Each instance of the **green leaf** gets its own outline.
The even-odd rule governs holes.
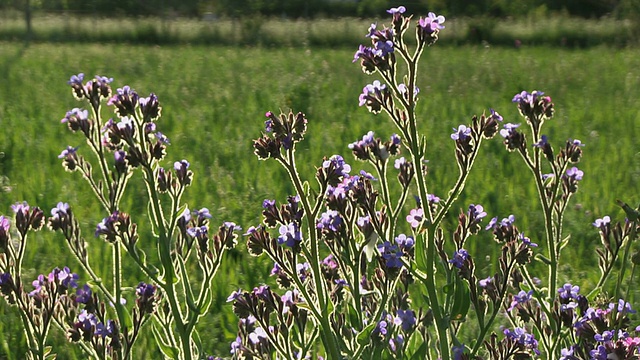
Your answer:
[[[212,302],[213,298],[212,292],[208,289],[205,289],[201,291],[206,291],[204,301],[200,304],[199,309],[199,313],[201,314],[205,314],[208,310]]]
[[[377,324],[377,322],[373,322],[370,324],[361,331],[357,336],[357,342],[358,344],[363,346],[369,343],[371,334]]]
[[[450,317],[453,320],[461,320],[465,318],[467,314],[471,304],[469,286],[466,280],[456,277],[456,286],[454,296],[454,301],[451,312]]]
[[[171,346],[163,340],[162,335],[157,328],[162,326],[154,317],[154,323],[152,327],[152,331],[154,336],[154,338],[161,351],[167,358],[172,359],[179,359],[179,350],[177,347]]]
[[[416,237],[415,248],[415,257],[417,269],[425,273],[429,272],[428,271],[427,256],[426,240],[427,236]]]
[[[412,355],[407,358],[414,359],[426,359],[427,357],[428,342],[424,341],[421,334],[418,331],[414,332],[409,341],[407,347],[407,353]]]
[[[130,313],[126,307],[123,305],[121,304],[117,305],[121,308],[121,312],[123,317],[124,317],[124,322],[128,330],[133,328],[133,320]]]

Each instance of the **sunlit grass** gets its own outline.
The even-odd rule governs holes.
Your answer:
[[[282,200],[291,191],[285,174],[275,163],[258,161],[252,153],[251,141],[263,131],[264,111],[305,111],[309,120],[309,134],[297,152],[304,174],[313,185],[313,171],[325,155],[342,154],[349,160],[347,145],[371,129],[385,139],[395,131],[383,115],[373,116],[357,106],[361,87],[377,78],[364,75],[352,61],[354,49],[282,48],[277,49],[192,46],[150,46],[55,44],[34,44],[27,47],[14,43],[0,43],[0,126],[0,174],[3,186],[0,195],[0,214],[10,214],[10,204],[24,200],[48,210],[59,201],[69,202],[79,217],[97,269],[106,275],[111,260],[106,243],[92,237],[95,226],[104,215],[78,174],[65,173],[57,156],[67,145],[80,146],[79,152],[87,150],[80,136],[71,134],[60,121],[68,109],[85,105],[74,100],[66,83],[70,75],[85,72],[89,78],[96,74],[114,77],[114,87],[129,85],[145,96],[151,91],[158,95],[164,111],[157,128],[171,138],[166,167],[183,158],[190,161],[196,178],[184,197],[191,208],[208,207],[214,215],[213,224],[232,220],[245,228],[258,224],[263,198]],[[586,174],[567,214],[566,234],[571,233],[573,242],[562,259],[571,263],[561,279],[589,285],[597,280],[595,248],[599,240],[591,224],[595,218],[608,215],[621,220],[624,214],[613,204],[616,198],[636,203],[640,171],[640,146],[638,140],[640,125],[640,50],[627,49],[609,53],[607,48],[576,50],[525,46],[517,50],[492,47],[443,47],[438,44],[427,51],[421,67],[419,112],[420,126],[428,138],[429,191],[444,197],[458,173],[453,157],[454,145],[449,136],[453,127],[470,121],[471,116],[495,107],[509,122],[522,122],[510,98],[521,90],[543,90],[556,102],[556,117],[544,127],[557,152],[567,138],[578,138],[587,144],[583,161],[578,165]],[[483,204],[490,216],[516,215],[518,227],[536,242],[541,242],[543,228],[532,180],[517,155],[507,153],[499,139],[494,139],[482,150],[467,188],[454,208],[466,208],[469,203]],[[249,260],[241,245],[224,264],[211,316],[206,317],[200,332],[210,351],[225,355],[236,328],[230,307],[225,303],[226,296],[238,287],[250,288],[268,280],[271,263]],[[31,237],[25,273],[33,277],[56,266],[69,265],[75,271],[78,267],[64,249],[63,240],[44,231]],[[130,195],[122,203],[141,225],[142,244],[151,249],[154,241],[145,225],[144,191],[139,178],[134,177]],[[489,274],[498,247],[486,233],[470,241],[470,252],[478,257],[478,268]],[[16,343],[18,334],[2,331],[15,359],[24,353]],[[143,279],[131,264],[125,264],[130,286]],[[20,323],[16,317],[7,316],[0,326],[13,329]],[[0,354],[10,351],[0,343]],[[351,160],[354,170],[362,165]]]

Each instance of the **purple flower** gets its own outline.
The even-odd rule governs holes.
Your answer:
[[[326,212],[322,213],[320,219],[318,219],[316,227],[318,229],[326,229],[330,231],[337,232],[339,227],[342,223],[342,219],[336,210],[329,210]]]
[[[354,62],[355,62],[362,58],[366,61],[372,61],[373,57],[375,56],[374,51],[371,47],[367,47],[363,45],[360,45],[359,48],[354,55],[353,63]]]
[[[387,322],[384,320],[380,320],[382,321],[379,321],[373,331],[373,335],[374,334],[382,335],[383,337],[387,335]]]
[[[98,320],[95,314],[87,312],[87,311],[88,310],[84,309],[78,314],[78,323],[76,326],[88,332],[89,331],[98,324]]]
[[[82,287],[77,289],[75,301],[78,303],[84,304],[88,304],[92,299],[92,291],[88,284],[86,284]]]
[[[227,302],[231,302],[237,300],[242,297],[242,289],[238,289],[237,291],[233,291],[228,297],[226,301]]]
[[[390,40],[379,40],[381,41],[377,41],[374,45],[374,51],[375,55],[382,57],[386,56],[394,51],[394,43]]]
[[[608,359],[606,347],[603,345],[599,345],[594,349],[589,352],[591,359],[592,360],[606,360]]]
[[[470,204],[467,214],[471,223],[479,222],[479,221],[484,218],[487,214],[484,210],[483,206],[482,205],[478,205]]]
[[[231,354],[235,354],[242,349],[242,338],[238,336],[235,341],[232,342],[230,346],[231,350],[230,351]]]
[[[386,85],[382,83],[378,80],[374,80],[372,84],[368,84],[363,88],[362,92],[359,97],[359,106],[365,105],[369,102],[372,108],[378,109],[382,103],[383,99],[383,93],[386,93],[387,91]],[[363,137],[363,142],[366,140],[365,144],[368,144],[374,141],[372,130],[368,134]]]
[[[406,217],[406,221],[410,224],[413,229],[416,229],[424,219],[424,210],[421,208],[417,208],[411,210],[409,215]]]
[[[415,241],[413,237],[409,236],[406,236],[405,234],[399,234],[395,239],[395,240],[398,245],[402,250],[407,251],[411,249],[415,245]]]
[[[484,279],[479,280],[479,282],[478,283],[481,288],[487,288],[489,285],[493,283],[493,278],[494,277],[490,276]]]
[[[558,293],[560,298],[565,300],[570,299],[577,299],[580,290],[579,286],[575,286],[569,283],[565,283],[562,287],[557,290]]]
[[[437,196],[433,194],[427,194],[427,201],[430,205],[431,204],[439,203],[441,199]]]
[[[387,9],[387,13],[392,14],[403,14],[406,10],[407,9],[403,6],[398,6],[400,7],[395,7],[388,10]]]
[[[72,75],[70,79],[67,83],[69,85],[77,85],[82,86],[83,84],[84,77],[84,73],[80,73],[77,75]]]
[[[601,334],[597,333],[594,335],[594,339],[599,342],[608,342],[612,340],[613,338],[614,333],[611,331],[605,331]]]
[[[64,267],[61,271],[56,267],[49,276],[51,282],[51,279],[58,280],[63,287],[68,288],[78,288],[77,280],[79,279],[79,275],[71,272],[68,267]]]
[[[298,227],[296,223],[292,222],[287,225],[281,225],[279,229],[280,236],[278,238],[278,244],[284,244],[292,248],[302,241],[302,234]]]
[[[518,236],[518,240],[519,238],[526,246],[531,247],[536,247],[539,245],[537,244],[532,242],[529,238],[524,235],[524,233],[520,233]]]
[[[533,350],[536,354],[540,353],[538,349],[538,342],[533,334],[527,333],[525,329],[516,327],[512,330],[506,328],[504,331],[505,336],[510,339]]]
[[[461,249],[455,252],[454,253],[453,258],[448,262],[452,264],[457,268],[460,269],[464,266],[464,262],[468,259],[469,255],[467,251],[465,249]]]
[[[168,137],[163,134],[163,133],[159,131],[154,134],[154,135],[157,140],[161,143],[165,144],[166,145],[170,145],[170,141]]]
[[[187,234],[191,237],[193,238],[204,239],[207,237],[208,232],[208,228],[205,226],[201,226],[199,227],[191,227],[187,229]]]
[[[404,83],[400,83],[398,86],[398,91],[406,98],[407,98],[409,89]],[[419,94],[420,90],[417,86],[414,85],[414,89],[413,94],[414,98]]]
[[[201,221],[205,219],[211,219],[212,217],[208,208],[201,208],[203,209],[193,211],[192,214],[197,217],[199,221]]]
[[[47,285],[47,280],[42,273],[36,279],[32,281],[32,285],[34,286],[34,290],[29,293],[29,296],[32,297],[39,294],[43,291],[43,287]]]
[[[67,146],[67,148],[62,151],[58,157],[59,159],[63,159],[68,157],[72,157],[76,154],[78,147]]]
[[[503,117],[497,112],[494,109],[490,108],[490,114],[491,112],[490,118],[494,119],[494,120],[502,122],[503,121]]]
[[[601,229],[605,228],[606,226],[610,224],[610,220],[611,221],[609,216],[604,216],[604,217],[600,219],[596,219],[593,224],[593,226],[594,226]]]
[[[437,30],[446,28],[441,24],[445,22],[445,17],[441,15],[439,16],[432,12],[429,12],[427,17],[418,19],[418,25],[425,33],[430,34]]]
[[[95,335],[103,338],[108,337],[112,337],[115,332],[115,324],[113,320],[108,320],[106,324],[106,325],[102,323],[98,323],[96,326]]]
[[[533,145],[535,147],[544,148],[544,147],[549,145],[548,139],[547,135],[542,135],[539,141]]]
[[[385,266],[389,268],[402,268],[402,263],[400,259],[403,256],[400,250],[396,244],[392,244],[388,241],[385,241],[384,243],[377,246],[382,258],[385,262]]]
[[[373,143],[375,139],[375,134],[373,131],[369,131],[367,134],[363,135],[362,139],[353,143],[349,144],[348,147],[349,149],[353,149],[357,146],[365,147],[366,146]],[[366,88],[373,85],[366,85],[368,86],[363,89],[363,93],[361,96],[365,95],[364,92]],[[375,81],[374,80],[374,84],[377,82],[379,83],[379,81]],[[365,103],[361,103],[360,106],[361,106]]]
[[[512,102],[517,103],[521,105],[527,105],[531,107],[533,107],[537,101],[538,97],[544,95],[544,92],[534,90],[531,94],[526,91],[522,91],[522,92],[517,94],[513,97]]]
[[[503,125],[503,129],[500,130],[500,134],[503,138],[507,138],[515,132],[515,129],[519,127],[520,125],[521,124],[517,124],[507,123]]]
[[[342,156],[338,155],[333,155],[327,160],[323,161],[323,168],[326,169],[333,167],[336,175],[344,177],[348,176],[351,169],[350,165],[345,162]]]
[[[570,138],[569,142],[574,146],[579,147],[583,147],[586,145],[579,140],[577,139],[572,140]]]
[[[156,290],[156,286],[147,283],[141,282],[140,282],[136,288],[136,295],[141,298],[150,298],[155,295]]]
[[[254,331],[249,334],[249,340],[250,340],[252,344],[256,345],[260,343],[262,338],[263,339],[267,339],[268,335],[266,331],[261,327],[257,327]]]
[[[519,305],[523,304],[531,300],[533,292],[533,289],[528,292],[523,291],[525,290],[521,290],[518,294],[513,296],[513,299],[507,311],[511,311]]]
[[[400,157],[394,161],[394,168],[399,169],[400,169],[403,164],[407,163],[407,161],[404,157]]]
[[[397,315],[394,320],[394,325],[401,326],[404,331],[408,331],[412,329],[416,322],[415,312],[411,310],[407,310],[397,309]]]
[[[466,127],[466,125],[459,125],[458,129],[454,128],[453,127],[454,133],[450,135],[452,140],[458,141],[462,141],[466,140],[470,137],[471,133],[471,128]]]
[[[631,304],[622,299],[619,299],[617,305],[617,310],[619,313],[634,314],[636,313],[636,311],[632,309]]]
[[[584,173],[584,172],[580,170],[576,167],[572,167],[566,171],[566,176],[569,178],[577,181],[582,180]]]

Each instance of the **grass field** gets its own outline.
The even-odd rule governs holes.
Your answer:
[[[311,181],[313,167],[320,164],[322,157],[340,153],[351,160],[347,146],[371,129],[385,139],[395,131],[383,116],[373,116],[357,104],[362,87],[376,78],[363,75],[357,65],[351,63],[356,46],[342,49],[178,46],[146,46],[87,44],[33,44],[29,46],[8,42],[0,44],[0,182],[0,213],[11,214],[10,205],[23,199],[48,211],[59,201],[69,202],[81,218],[86,236],[91,239],[95,225],[105,216],[78,175],[65,173],[57,156],[67,145],[86,147],[59,122],[67,110],[78,106],[66,82],[71,75],[83,72],[90,77],[97,74],[114,77],[114,87],[129,85],[145,96],[151,91],[158,95],[163,108],[159,129],[171,139],[166,165],[183,158],[190,161],[195,175],[194,184],[184,196],[191,208],[208,207],[214,215],[213,224],[232,220],[245,228],[258,223],[263,198],[282,199],[293,190],[287,184],[285,173],[273,163],[260,163],[252,153],[251,141],[263,129],[264,111],[293,110],[307,113],[310,134],[298,150],[299,162]],[[510,98],[520,90],[542,90],[552,97],[556,105],[556,118],[544,127],[556,149],[568,138],[577,138],[587,144],[580,167],[586,174],[567,214],[566,232],[572,234],[573,245],[567,248],[563,259],[572,265],[563,269],[563,279],[587,285],[598,280],[594,249],[599,238],[590,223],[606,214],[621,220],[624,214],[614,205],[614,198],[637,204],[640,180],[640,50],[599,47],[581,50],[528,46],[518,49],[473,46],[447,47],[436,46],[426,52],[421,66],[419,114],[421,128],[429,138],[430,190],[443,197],[458,174],[453,158],[454,144],[449,137],[452,128],[493,107],[509,122],[522,122]],[[471,202],[483,204],[491,217],[515,214],[519,225],[534,241],[542,238],[543,227],[533,184],[517,154],[508,154],[498,138],[486,145],[457,207],[464,208]],[[250,288],[267,280],[271,264],[261,261],[249,261],[241,246],[224,264],[213,310],[199,329],[212,352],[227,354],[229,341],[235,338],[235,318],[224,301],[230,292],[240,286]],[[56,266],[68,265],[74,270],[78,268],[64,248],[63,240],[45,231],[32,237],[25,272],[31,278]],[[19,359],[25,351],[16,328],[20,322],[11,309],[2,308],[0,358]],[[142,216],[147,210],[137,198],[145,195],[139,177],[134,179],[124,206],[139,219],[145,243],[152,242]],[[102,240],[92,241],[90,252],[100,272],[107,270],[111,259]],[[481,249],[490,241],[487,233],[472,243],[470,252],[489,256],[480,266],[491,267],[492,250]],[[130,264],[128,283],[135,286],[142,278]],[[630,295],[637,305],[640,298],[638,292]],[[64,357],[75,356],[71,349]],[[356,170],[361,165],[350,161]]]
[[[216,18],[195,19],[174,17],[162,19],[154,18],[130,18],[124,17],[104,18],[89,14],[33,14],[32,33],[27,37],[24,15],[14,12],[0,13],[0,40],[21,40],[28,37],[37,42],[75,43],[79,42],[92,43],[168,44],[217,45],[259,45],[269,47],[293,46],[298,47],[326,47],[345,46],[360,41],[370,24],[382,20],[353,18],[348,14],[338,19],[296,19],[249,16],[236,19]],[[516,41],[526,45],[543,45],[557,47],[574,47],[581,48],[602,45],[621,47],[637,45],[640,38],[640,22],[604,17],[600,19],[585,19],[541,12],[516,19],[500,19],[488,17],[446,19],[447,30],[441,34],[444,46],[453,45],[486,43],[491,45],[513,46]]]

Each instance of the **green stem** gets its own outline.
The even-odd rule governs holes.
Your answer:
[[[151,221],[155,222],[159,235],[157,247],[159,258],[163,267],[165,279],[163,289],[166,293],[166,299],[168,303],[175,322],[175,328],[180,338],[182,348],[181,359],[188,360],[192,359],[191,346],[191,332],[186,328],[181,309],[178,303],[177,295],[175,285],[177,281],[172,257],[171,256],[171,239],[167,230],[158,195],[155,189],[155,181],[152,170],[150,166],[145,166],[144,171],[146,187],[151,204],[151,208],[152,212]]]
[[[326,297],[325,285],[322,276],[320,267],[319,246],[319,242],[317,238],[317,234],[313,226],[313,222],[317,215],[312,209],[304,192],[303,185],[298,175],[295,162],[294,147],[291,147],[287,152],[289,162],[282,161],[298,194],[306,216],[309,229],[308,233],[310,249],[310,259],[308,259],[312,269],[317,298],[320,311],[320,315],[319,320],[322,327],[321,335],[324,344],[328,353],[332,359],[340,359],[340,354],[336,340],[330,326],[328,319],[328,301]]]

